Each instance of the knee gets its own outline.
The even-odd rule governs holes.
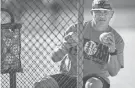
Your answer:
[[[97,78],[93,77],[89,79],[88,79],[85,85],[85,88],[103,88],[103,84],[101,80]]]

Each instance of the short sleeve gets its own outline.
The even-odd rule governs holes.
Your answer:
[[[72,25],[67,28],[64,35],[66,35],[71,32],[77,32],[77,24],[73,25]]]

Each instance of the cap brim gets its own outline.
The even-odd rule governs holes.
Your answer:
[[[106,9],[102,8],[99,8],[95,9],[90,9],[93,10],[104,10],[111,11],[111,9]]]

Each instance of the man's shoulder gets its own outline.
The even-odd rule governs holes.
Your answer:
[[[124,43],[124,41],[122,37],[118,31],[115,30],[117,29],[115,29],[111,27],[110,26],[111,30],[112,34],[113,33],[115,38],[115,42],[118,44],[119,43]]]
[[[109,25],[110,31],[111,32],[115,35],[113,36],[122,36],[117,32],[119,31],[115,31],[117,30],[112,27],[110,26]]]

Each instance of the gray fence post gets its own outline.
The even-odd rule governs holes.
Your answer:
[[[84,14],[84,0],[78,0],[78,25],[77,30],[78,28],[77,32],[79,40],[78,43],[79,47],[78,45],[78,50],[77,65],[78,65],[77,68],[77,74],[78,72],[77,79],[77,88],[82,88],[83,84],[83,79],[82,81],[83,77],[83,42],[82,44],[83,40],[82,37],[83,39],[83,33],[82,35],[83,28]]]

